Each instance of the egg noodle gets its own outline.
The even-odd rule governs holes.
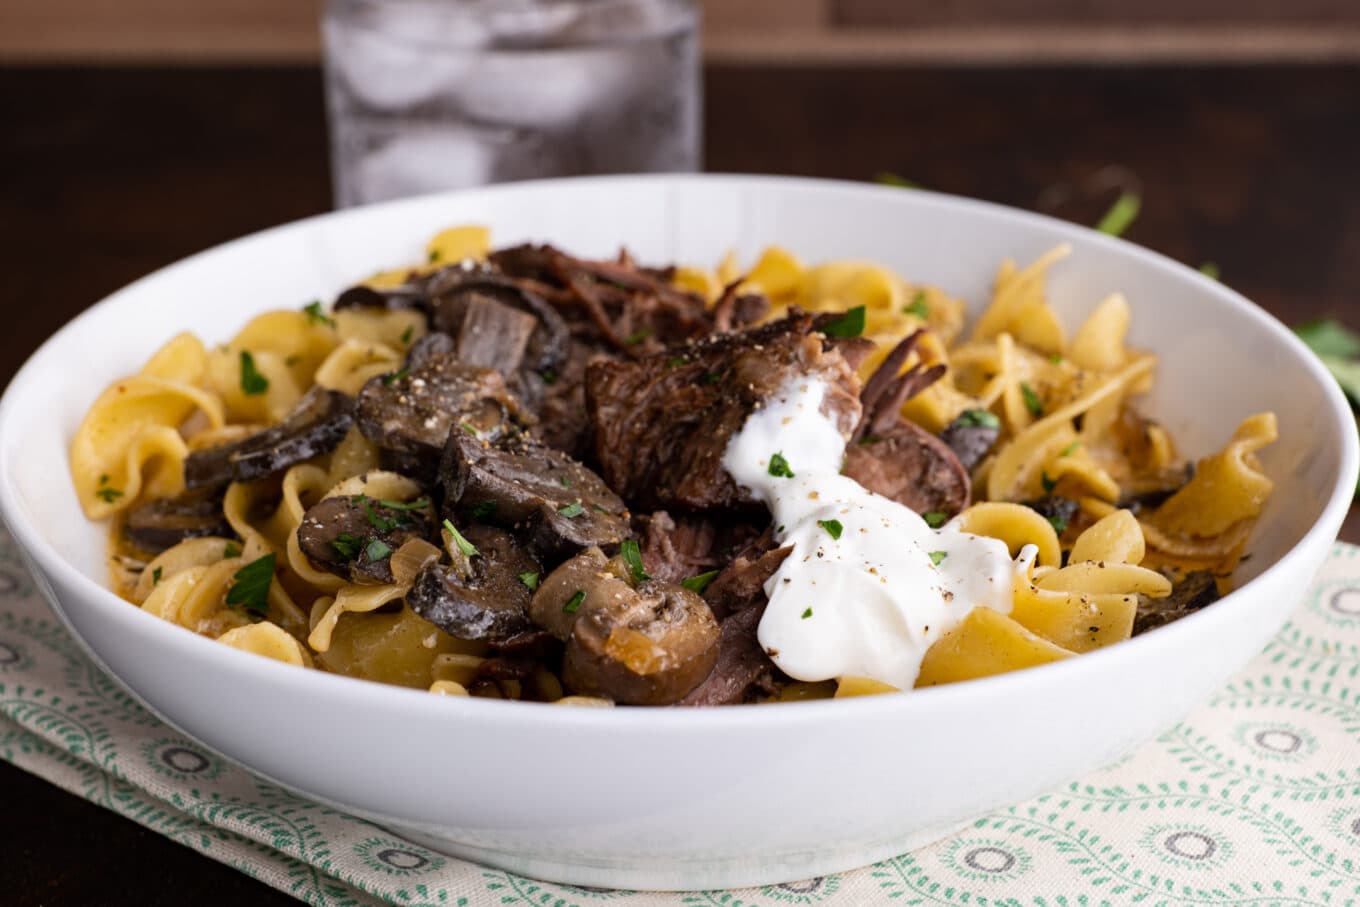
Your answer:
[[[956,518],[964,531],[1003,540],[1013,555],[1032,544],[1038,555],[1017,568],[1010,614],[980,606],[925,652],[917,687],[981,677],[1057,661],[1130,638],[1140,597],[1161,598],[1189,571],[1211,571],[1224,589],[1272,487],[1255,454],[1277,437],[1273,413],[1246,418],[1221,450],[1198,461],[1190,475],[1164,427],[1138,413],[1130,402],[1151,386],[1157,357],[1126,346],[1131,306],[1118,292],[1108,297],[1069,335],[1044,296],[1046,273],[1072,251],[1061,245],[1025,267],[1002,262],[988,306],[969,327],[963,302],[869,262],[843,260],[809,267],[785,249],[769,248],[745,271],[731,254],[716,269],[676,268],[673,281],[715,303],[726,285],[744,277],[743,290],[769,296],[774,320],[793,307],[818,313],[865,307],[865,336],[878,344],[859,371],[866,380],[896,343],[921,327],[927,330],[908,363],[946,364],[946,376],[903,404],[903,416],[935,433],[969,411],[986,411],[1000,423],[1001,442],[973,471],[973,503]],[[483,645],[454,638],[400,604],[413,577],[394,567],[395,583],[362,586],[315,567],[299,549],[298,528],[307,509],[322,499],[345,494],[409,502],[421,493],[414,481],[378,468],[378,450],[354,427],[336,449],[267,478],[228,486],[223,504],[225,520],[239,538],[193,538],[174,545],[142,564],[122,540],[120,516],[134,503],[183,493],[185,460],[191,451],[240,439],[282,419],[313,384],[354,395],[369,379],[401,369],[407,349],[429,330],[419,311],[323,310],[315,304],[302,311],[271,311],[254,318],[228,343],[211,349],[189,332],[173,337],[136,373],[110,386],[89,409],[70,446],[71,475],[82,507],[91,520],[114,518],[114,583],[121,595],[150,613],[231,646],[283,662],[452,695],[464,695],[486,651]],[[441,232],[429,244],[428,261],[483,260],[491,247],[486,229],[464,226]],[[273,554],[265,614],[252,614],[227,603],[242,568]],[[792,683],[783,699],[886,692],[894,688],[868,678],[844,677],[833,683]],[[577,705],[609,704],[603,700],[564,695],[560,679],[543,669],[531,679],[533,698]],[[1055,494],[1080,504],[1073,516],[1054,519],[1025,504]],[[370,286],[399,285],[412,269],[376,274]],[[1131,510],[1124,504],[1159,489],[1169,491],[1154,505]],[[266,392],[246,393],[252,371],[267,380]],[[489,691],[514,698],[519,680]]]

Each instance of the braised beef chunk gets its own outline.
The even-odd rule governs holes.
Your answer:
[[[428,499],[408,503],[384,501],[363,495],[326,497],[307,510],[298,529],[298,546],[315,567],[357,583],[390,583],[394,580],[390,563],[391,554],[412,538],[430,538],[434,535],[433,509]]]
[[[799,314],[757,329],[713,337],[638,360],[596,361],[586,371],[586,404],[595,437],[595,454],[607,483],[636,506],[690,510],[730,509],[752,504],[748,493],[739,488],[721,464],[728,443],[750,414],[775,395],[785,384],[800,377],[817,377],[829,386],[823,408],[836,420],[847,439],[860,419],[859,382],[840,353],[827,347],[822,336],[812,331],[812,318]]]
[[[885,434],[901,422],[900,410],[904,402],[928,387],[943,376],[946,369],[941,363],[928,367],[919,362],[903,372],[902,368],[924,332],[917,331],[897,344],[865,383],[860,397],[863,409],[863,416],[853,436],[854,441]]]
[[[494,438],[531,420],[505,385],[503,377],[493,369],[464,366],[448,356],[430,355],[421,365],[369,380],[359,393],[356,410],[357,422],[365,437],[408,464],[408,474],[426,479],[433,477],[449,432],[456,428],[468,434]]]
[[[643,525],[641,548],[641,555],[646,571],[655,578],[673,582],[707,572],[720,563],[724,554],[719,548],[718,527],[715,521],[699,516],[673,518],[666,511],[658,511],[638,520]]]
[[[781,684],[781,674],[760,645],[757,638],[757,630],[764,606],[738,611],[722,621],[714,666],[703,681],[677,703],[683,706],[712,706],[736,704],[750,701],[761,694],[771,695],[777,692]]]
[[[844,473],[868,490],[890,498],[919,513],[943,513],[949,518],[966,508],[970,499],[970,481],[968,473],[943,441],[911,422],[900,420],[881,434],[868,437],[847,447]]]
[[[792,545],[780,548],[740,555],[720,571],[704,591],[704,597],[717,616],[724,620],[730,615],[753,607],[762,610],[767,600],[763,586],[779,569],[792,550]]]
[[[585,401],[584,380],[589,363],[600,358],[609,358],[608,354],[595,345],[572,339],[568,345],[568,354],[559,370],[542,374],[521,372],[522,399],[537,401],[538,424],[533,427],[531,434],[545,444],[579,458],[590,456],[590,433]]]
[[[460,533],[475,552],[469,555],[460,549],[452,564],[431,564],[417,576],[405,600],[415,613],[459,639],[507,644],[532,632],[534,627],[529,617],[530,592],[528,577],[537,577],[541,569],[537,561],[505,531],[487,526],[470,525]]]
[[[508,279],[483,276],[444,287],[432,285],[434,308],[432,322],[434,329],[457,338],[458,358],[462,363],[496,368],[508,376],[523,364],[525,368],[540,373],[558,371],[567,355],[570,332],[564,319],[552,305],[537,294]]]
[[[1140,595],[1132,633],[1137,635],[1175,621],[1217,601],[1220,597],[1216,578],[1210,571],[1196,571],[1186,574],[1182,580],[1174,585],[1171,595],[1160,600]]]
[[[297,463],[328,452],[338,445],[353,423],[353,401],[346,394],[317,386],[306,393],[282,422],[237,442],[191,452],[185,461],[184,476],[186,488],[193,489],[220,486],[233,481],[251,481],[283,470]]]
[[[587,546],[614,546],[631,535],[627,505],[595,473],[563,453],[520,435],[493,443],[465,432],[449,432],[438,474],[447,514],[464,515],[515,531],[541,558],[559,559]]]
[[[186,492],[174,498],[155,499],[139,504],[128,511],[123,527],[124,537],[136,548],[145,552],[158,553],[190,538],[213,536],[234,538],[236,534],[226,519],[222,508],[223,488],[218,487]]]

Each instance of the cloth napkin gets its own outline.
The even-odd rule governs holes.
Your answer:
[[[926,848],[856,871],[748,890],[663,893],[608,891],[541,882],[437,854],[357,818],[308,802],[242,770],[160,723],[84,657],[37,593],[10,538],[0,532],[0,758],[314,905],[497,905],[649,907],[775,907],[779,905],[1012,905],[1016,907],[1097,907],[1101,905],[1341,905],[1360,903],[1360,548],[1339,544],[1288,623],[1259,657],[1179,726],[1117,763],[1050,794],[986,815],[965,830]]]

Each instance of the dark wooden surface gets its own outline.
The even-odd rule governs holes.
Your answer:
[[[1111,196],[1090,189],[1110,167],[1142,188],[1145,208],[1128,237],[1188,263],[1216,261],[1225,279],[1288,323],[1329,315],[1360,321],[1360,68],[1239,69],[945,70],[713,69],[708,73],[707,164],[712,170],[772,172],[863,179],[888,170],[933,188],[1094,221]],[[320,78],[312,70],[0,70],[0,273],[6,328],[0,335],[0,382],[61,323],[126,282],[194,251],[266,226],[322,211],[330,205]],[[5,765],[0,765],[0,851],[5,854],[0,903],[18,905],[292,904],[290,898]],[[1353,509],[1342,538],[1360,543],[1360,517]],[[1055,186],[1075,187],[1078,200],[1055,205]]]

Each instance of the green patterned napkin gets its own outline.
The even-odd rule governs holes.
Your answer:
[[[86,660],[37,595],[9,537],[0,533],[0,757],[314,905],[535,905],[539,907],[682,905],[733,907],[894,904],[1064,907],[1135,904],[1256,905],[1344,905],[1360,902],[1360,548],[1339,545],[1287,626],[1258,658],[1180,726],[1121,761],[1051,794],[987,815],[965,830],[932,846],[857,871],[758,889],[664,894],[595,890],[540,882],[443,856],[397,838],[368,822],[310,803],[243,771],[161,724]]]

